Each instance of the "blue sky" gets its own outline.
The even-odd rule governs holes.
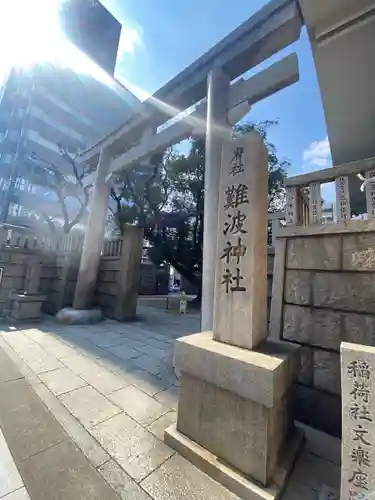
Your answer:
[[[104,5],[116,16],[123,25],[123,42],[115,75],[125,83],[129,82],[147,93],[152,93],[201,55],[265,4],[266,0],[237,0],[233,3],[226,0],[190,0],[189,2],[180,0],[101,0]],[[263,68],[283,56],[294,51],[298,54],[300,69],[300,82],[253,106],[249,118],[253,121],[268,119],[279,119],[280,124],[271,131],[270,137],[276,144],[279,154],[290,159],[292,165],[289,174],[300,173],[331,166],[325,121],[314,64],[306,32],[304,28],[300,40],[264,63]]]

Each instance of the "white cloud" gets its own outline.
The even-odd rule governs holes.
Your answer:
[[[122,29],[119,45],[119,54],[118,52],[119,58],[125,54],[129,54],[134,55],[136,49],[142,45],[142,29],[137,26],[124,26]]]
[[[315,141],[311,143],[307,149],[303,153],[303,157],[304,163],[316,166],[322,168],[331,166],[331,152],[327,135],[323,140],[319,141]]]

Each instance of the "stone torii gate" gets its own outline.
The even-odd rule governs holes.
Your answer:
[[[93,165],[97,162],[96,172],[86,182],[94,182],[92,207],[85,238],[73,306],[76,310],[91,310],[104,234],[110,186],[121,172],[149,159],[151,155],[163,151],[167,147],[191,136],[206,134],[206,151],[202,307],[202,330],[212,329],[217,229],[217,210],[219,198],[220,167],[223,141],[231,127],[249,112],[251,105],[296,82],[299,77],[297,56],[293,53],[247,80],[240,79],[230,86],[231,81],[299,38],[302,23],[297,6],[293,0],[273,0],[185,70],[169,82],[152,97],[142,104],[137,114],[132,116],[124,125],[81,154],[78,160],[87,162]],[[193,112],[158,133],[154,133],[156,128],[197,101],[201,101]],[[136,146],[129,149],[129,145],[139,142]]]

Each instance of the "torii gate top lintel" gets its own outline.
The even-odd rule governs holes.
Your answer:
[[[220,66],[232,80],[259,64],[298,39],[303,23],[296,0],[272,0],[203,55],[162,87],[151,97],[145,101],[136,114],[132,115],[122,126],[112,132],[90,148],[79,155],[78,160],[96,165],[101,148],[107,148],[111,155],[115,156],[124,150],[124,144],[138,140],[146,128],[157,127],[183,110],[193,105],[205,97],[207,77],[211,69],[216,66]]]

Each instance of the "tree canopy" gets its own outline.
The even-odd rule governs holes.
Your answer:
[[[171,148],[163,155],[152,158],[149,166],[141,166],[123,174],[122,181],[110,191],[115,204],[111,214],[121,232],[125,223],[138,224],[144,228],[146,240],[150,243],[149,257],[156,264],[170,264],[200,291],[202,274],[203,227],[204,205],[204,181],[205,147],[204,139],[191,139],[188,154],[182,154]],[[269,211],[280,210],[284,203],[284,194],[282,186],[282,180],[286,173],[288,161],[279,159],[275,146],[268,139],[268,129],[278,122],[266,121],[256,124],[246,123],[235,127],[233,132],[234,136],[248,132],[255,129],[263,136],[268,151],[269,173]]]

